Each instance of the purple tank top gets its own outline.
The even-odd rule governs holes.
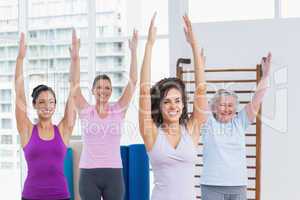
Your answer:
[[[62,139],[57,126],[54,125],[54,138],[48,141],[44,140],[39,137],[38,129],[36,125],[34,125],[31,137],[29,142],[23,149],[28,168],[27,177],[25,181],[22,196],[24,198],[30,199],[49,200],[70,198],[67,186],[67,182],[64,173],[64,160],[67,148]]]

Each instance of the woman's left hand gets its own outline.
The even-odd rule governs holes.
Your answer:
[[[271,64],[272,54],[269,52],[267,56],[268,57],[263,57],[261,61],[263,75],[262,73],[263,78],[264,77],[268,77],[270,74]]]
[[[74,60],[79,59],[79,55],[80,43],[80,39],[77,38],[77,35],[75,29],[73,29],[72,34],[72,43],[71,48],[69,48],[71,59]]]
[[[191,46],[196,44],[197,43],[196,38],[194,34],[192,29],[192,25],[190,20],[188,16],[186,15],[183,16],[184,24],[184,30],[185,36],[187,41]]]
[[[138,32],[135,28],[133,32],[132,38],[128,40],[129,47],[131,51],[132,52],[136,52],[138,43]]]

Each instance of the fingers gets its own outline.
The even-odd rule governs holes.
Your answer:
[[[150,27],[153,27],[154,25],[157,13],[158,12],[155,12],[152,17],[150,25]]]
[[[20,39],[21,42],[24,42],[25,38],[25,36],[24,32],[21,32]]]
[[[190,30],[192,29],[192,25],[190,20],[188,16],[187,15],[186,13],[183,17],[184,23],[186,28]]]
[[[186,37],[188,37],[188,31],[186,27],[184,25],[184,32]]]
[[[188,17],[189,16],[185,15],[183,16],[184,24],[184,32],[186,37],[189,43],[190,42],[192,41],[194,36],[193,37],[193,32],[191,22]]]
[[[269,62],[270,62],[272,58],[272,55],[270,51],[267,56],[268,63]]]
[[[21,48],[25,48],[25,35],[22,31],[21,33],[20,38],[20,43],[19,44]]]
[[[135,29],[134,28],[133,33],[132,40],[135,41],[139,40],[138,39],[138,31]]]
[[[72,45],[77,45],[78,41],[76,31],[73,27],[72,34]]]
[[[158,12],[155,12],[152,17],[149,29],[149,34],[154,34],[156,32],[155,21],[157,13]]]
[[[268,57],[262,57],[261,62],[261,64],[266,64],[271,62],[272,56],[271,52],[269,52],[267,56]]]
[[[26,48],[25,39],[25,34],[22,32],[20,36],[20,44],[19,44],[21,49],[25,49]]]
[[[133,33],[131,39],[128,39],[128,43],[130,48],[136,48],[138,40],[138,31],[135,29],[133,29]]]

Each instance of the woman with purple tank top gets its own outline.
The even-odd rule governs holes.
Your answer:
[[[157,83],[151,88],[151,70],[150,72],[152,50],[156,37],[156,27],[154,26],[155,14],[151,21],[145,51],[144,59],[141,71],[140,92],[139,124],[141,134],[148,152],[154,175],[154,187],[151,200],[191,200],[196,198],[194,183],[196,152],[196,148],[199,141],[200,133],[200,128],[206,120],[206,116],[204,112],[207,108],[208,104],[205,96],[206,92],[206,87],[204,75],[204,59],[203,54],[199,49],[194,35],[192,29],[190,19],[186,16],[183,17],[185,25],[184,29],[186,38],[192,49],[194,58],[195,78],[195,91],[192,117],[188,117],[187,110],[187,100],[184,83],[179,78],[167,78],[163,79]]]
[[[79,190],[81,200],[97,200],[102,198],[104,200],[123,200],[124,196],[124,184],[122,172],[122,164],[120,152],[121,126],[128,106],[134,93],[137,80],[137,60],[136,53],[138,38],[138,34],[135,30],[132,38],[129,42],[129,46],[131,53],[130,79],[124,91],[119,100],[115,103],[108,103],[112,93],[112,86],[110,78],[104,74],[98,75],[94,80],[92,88],[92,93],[95,98],[96,105],[91,105],[86,101],[81,92],[80,85],[80,62],[78,56],[73,58],[75,64],[72,79],[72,81],[76,87],[74,91],[75,95],[75,103],[78,110],[81,121],[81,125],[83,138],[83,146],[79,165],[80,169]],[[76,33],[73,31],[73,47],[78,51],[71,54],[78,54],[79,48],[76,42],[77,38]]]
[[[49,87],[45,85],[40,85],[34,88],[32,95],[33,101],[32,101],[34,109],[37,111],[38,120],[37,124],[33,124],[28,117],[26,110],[27,108],[24,88],[23,67],[23,61],[26,53],[25,38],[24,33],[21,33],[18,56],[16,62],[15,81],[16,103],[15,113],[16,115],[17,126],[28,169],[28,173],[24,185],[22,196],[22,200],[63,200],[70,199],[70,195],[67,187],[67,183],[64,174],[64,158],[66,153],[67,147],[74,125],[76,117],[76,109],[71,96],[71,92],[68,98],[63,118],[57,126],[52,124],[52,117],[55,111],[56,105],[56,99],[54,91]]]

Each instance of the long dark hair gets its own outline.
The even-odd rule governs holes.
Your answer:
[[[161,110],[161,106],[160,106],[163,99],[171,89],[176,89],[181,93],[182,97],[183,106],[182,115],[180,116],[179,123],[185,125],[186,125],[188,119],[187,106],[187,98],[185,90],[185,85],[182,80],[181,80],[177,78],[165,78],[156,83],[151,89],[150,91],[151,95],[151,113],[152,119],[156,125],[156,126],[160,126],[163,122],[163,119]]]
[[[56,103],[56,96],[54,90],[50,87],[49,87],[46,85],[41,84],[41,85],[36,86],[33,90],[32,95],[31,95],[33,99],[32,102],[34,104],[36,104],[36,101],[41,92],[46,91],[50,91],[54,97],[55,101],[55,105]]]

